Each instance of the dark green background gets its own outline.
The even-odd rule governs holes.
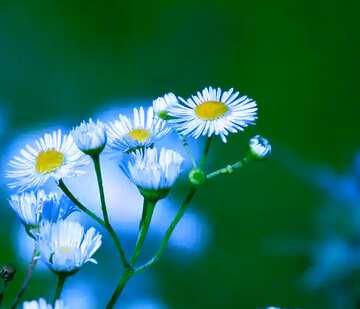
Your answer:
[[[339,170],[345,169],[359,145],[359,9],[359,2],[334,0],[312,1],[185,1],[34,1],[0,0],[0,102],[6,114],[7,128],[1,135],[0,146],[5,151],[13,138],[27,130],[55,123],[70,126],[100,110],[109,101],[139,98],[150,100],[170,90],[184,97],[206,86],[234,87],[256,99],[259,105],[259,119],[257,127],[232,138],[226,146],[217,141],[211,163],[215,168],[238,158],[249,135],[258,132],[270,138],[275,144],[273,160],[248,167],[238,174],[209,182],[196,199],[201,211],[213,226],[213,238],[204,256],[184,267],[166,259],[156,267],[164,301],[173,309],[208,308],[256,308],[268,304],[306,308],[328,308],[321,297],[303,292],[299,283],[300,277],[306,267],[306,260],[300,257],[284,257],[268,254],[265,239],[274,235],[297,235],[308,238],[312,230],[311,219],[321,200],[319,193],[293,175],[283,167],[276,146],[292,151],[307,161],[330,165]],[[2,195],[0,233],[1,262],[12,260],[8,221],[14,219]],[[39,284],[31,289],[36,297],[43,294],[39,285],[51,279],[37,277]]]

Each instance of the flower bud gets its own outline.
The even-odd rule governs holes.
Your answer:
[[[202,170],[198,168],[193,168],[189,173],[188,177],[190,182],[194,185],[200,185],[204,183],[206,179],[206,174]]]
[[[16,273],[16,270],[12,265],[8,264],[4,264],[0,269],[0,276],[5,282],[9,282],[12,281]]]
[[[251,138],[249,143],[250,155],[252,159],[257,160],[263,160],[269,157],[271,153],[272,148],[271,145],[268,140],[259,135],[257,135],[252,138]]]
[[[84,153],[91,156],[94,155],[98,155],[102,152],[105,147],[107,141],[107,137],[104,125],[101,121],[94,122],[90,118],[88,122],[83,121],[81,124],[72,130],[72,135],[75,142],[78,148]]]
[[[178,100],[176,96],[172,93],[167,93],[169,94],[166,94],[162,97],[160,97],[153,101],[153,108],[156,115],[160,118],[164,120],[169,120],[175,118],[170,115],[169,114],[169,108],[170,108],[178,103]]]

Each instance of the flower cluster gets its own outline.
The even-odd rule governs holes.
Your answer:
[[[128,280],[137,273],[153,265],[159,258],[176,226],[190,203],[198,187],[207,180],[221,174],[229,174],[246,163],[267,158],[271,151],[271,146],[267,140],[257,135],[250,140],[247,152],[235,163],[209,173],[206,170],[206,160],[213,135],[218,137],[226,144],[230,133],[239,133],[257,120],[257,105],[255,101],[232,89],[223,92],[220,88],[208,87],[186,99],[169,93],[154,100],[152,106],[134,108],[131,117],[120,114],[114,121],[107,123],[90,119],[73,128],[69,134],[65,134],[59,130],[44,136],[35,141],[33,145],[27,145],[9,163],[10,168],[5,175],[9,180],[9,187],[17,192],[9,198],[10,205],[25,226],[27,232],[35,240],[34,261],[40,259],[53,272],[58,276],[58,287],[53,303],[55,309],[66,308],[59,299],[65,279],[79,271],[82,266],[88,262],[97,263],[93,256],[101,245],[102,237],[92,226],[86,230],[80,223],[67,219],[76,210],[80,210],[93,219],[109,233],[117,248],[124,271],[120,286],[117,287],[106,308],[112,308]],[[144,199],[143,213],[140,222],[138,237],[132,257],[128,258],[117,235],[114,230],[107,212],[106,200],[100,162],[100,155],[119,159],[119,167],[137,188]],[[158,147],[157,142],[173,132],[177,134],[192,163],[192,168],[188,173],[190,185],[189,192],[168,229],[158,252],[147,264],[137,267],[137,261],[148,231],[156,203],[167,196],[179,176],[183,172],[185,158],[175,150]],[[66,178],[84,174],[83,166],[93,163],[97,178],[102,217],[98,216],[79,201],[65,183]],[[204,152],[200,159],[195,158],[186,138],[198,139],[202,136],[206,137]],[[23,308],[54,308],[41,298],[39,301],[25,302]],[[59,192],[45,192],[45,185],[52,180],[58,186]]]

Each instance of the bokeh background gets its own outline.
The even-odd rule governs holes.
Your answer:
[[[359,42],[358,1],[323,0],[183,1],[40,1],[0,0],[0,125],[1,171],[5,170],[7,161],[26,141],[53,128],[68,129],[89,116],[113,120],[118,112],[140,104],[150,104],[153,99],[170,91],[185,97],[206,86],[233,87],[254,98],[259,103],[259,118],[257,126],[230,138],[228,144],[215,143],[210,155],[210,170],[241,158],[250,136],[260,133],[272,140],[274,150],[272,160],[254,164],[231,176],[214,179],[201,188],[186,219],[162,261],[148,274],[141,275],[129,284],[119,307],[131,309],[258,308],[273,305],[289,308],[354,308],[359,302],[359,225],[354,224],[351,235],[332,229],[349,203],[355,212],[360,205],[360,174],[353,160],[359,146]],[[87,267],[69,283],[63,296],[77,308],[103,308],[122,268],[112,260],[113,247],[106,238],[103,250],[98,255],[99,265]],[[17,278],[10,290],[9,298],[14,294],[25,269],[31,245],[7,203],[9,193],[3,176],[1,180],[0,236],[0,264],[11,262],[18,268]],[[107,187],[115,196],[112,209],[114,217],[120,213],[117,227],[130,251],[135,237],[135,227],[141,201],[130,184],[115,186],[109,179]],[[163,205],[148,243],[144,259],[153,251],[186,186],[181,182],[172,195],[170,205]],[[55,283],[53,276],[40,266],[24,299],[51,297]],[[321,250],[324,238],[332,244],[334,238],[347,246],[336,246],[330,250]],[[327,216],[329,204],[337,210],[332,220],[318,220]],[[108,173],[108,179],[123,178],[120,172]],[[350,224],[347,218],[341,228],[348,230]],[[344,290],[355,289],[349,296]],[[96,188],[91,177],[86,180]],[[176,139],[168,142],[176,147]],[[321,280],[327,270],[331,274]],[[83,193],[84,199],[95,202]],[[348,246],[354,254],[349,257]]]

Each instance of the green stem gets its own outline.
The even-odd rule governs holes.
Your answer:
[[[234,163],[235,164],[228,165],[225,167],[217,170],[206,175],[207,179],[210,179],[219,175],[226,174],[231,174],[233,173],[235,169],[237,169],[241,168],[250,161],[249,158],[245,157],[244,158]]]
[[[131,265],[133,268],[136,263],[144,243],[149,230],[150,225],[156,202],[148,200],[149,199],[144,198],[143,210],[139,230],[138,236],[135,247],[133,255],[130,260]],[[116,303],[118,299],[125,287],[127,283],[130,279],[135,273],[132,268],[130,269],[126,269],[122,275],[116,288],[112,295],[112,296],[105,309],[111,309]]]
[[[21,287],[17,293],[15,298],[10,308],[15,309],[20,302],[22,297],[26,290],[27,289],[32,277],[35,268],[37,264],[38,258],[39,253],[36,247],[35,247],[33,251],[32,257],[22,284]]]
[[[212,139],[212,136],[207,138],[203,152],[203,155],[200,162],[200,169],[204,170],[205,166],[209,152]]]
[[[59,188],[63,191],[76,206],[99,224],[104,227],[105,227],[105,224],[103,220],[90,210],[83,205],[72,193],[65,184],[62,179],[60,179],[58,184]]]
[[[7,288],[9,284],[9,282],[8,281],[4,281],[3,283],[3,287],[0,293],[0,305],[1,305],[4,298],[5,293]]]
[[[167,230],[164,237],[161,242],[160,246],[158,250],[152,259],[145,264],[140,267],[136,269],[135,273],[141,272],[155,264],[159,259],[163,253],[167,246],[170,238],[177,225],[183,216],[190,203],[194,196],[197,190],[197,187],[193,186],[191,186],[187,195],[185,199],[181,205],[173,220]]]
[[[61,190],[66,194],[75,205],[102,226],[107,230],[111,237],[115,245],[118,252],[119,252],[120,258],[125,268],[131,268],[131,267],[126,257],[126,255],[121,243],[121,242],[111,225],[107,225],[104,220],[103,220],[87,208],[81,203],[78,200],[71,192],[65,184],[62,179],[60,179],[58,185]]]
[[[133,255],[130,260],[130,265],[134,266],[140,253],[146,238],[150,225],[156,202],[151,201],[145,198],[144,197],[143,211],[142,220],[139,231]]]
[[[106,306],[106,309],[112,309],[116,303],[119,297],[123,291],[127,283],[134,273],[131,269],[127,269],[121,277],[117,286],[110,300]]]
[[[102,176],[100,162],[100,156],[98,155],[94,155],[96,156],[92,156],[93,161],[97,179],[100,197],[101,204],[102,210],[103,215],[104,219],[106,225],[110,225],[110,223],[107,211],[105,196],[104,191]]]
[[[64,286],[67,276],[64,274],[57,274],[58,278],[57,284],[53,300],[52,304],[54,307],[56,300],[60,299],[62,291],[63,291]]]
[[[197,164],[195,158],[191,149],[189,145],[185,136],[178,132],[177,133],[179,138],[190,159],[194,168],[198,167],[197,166]]]

